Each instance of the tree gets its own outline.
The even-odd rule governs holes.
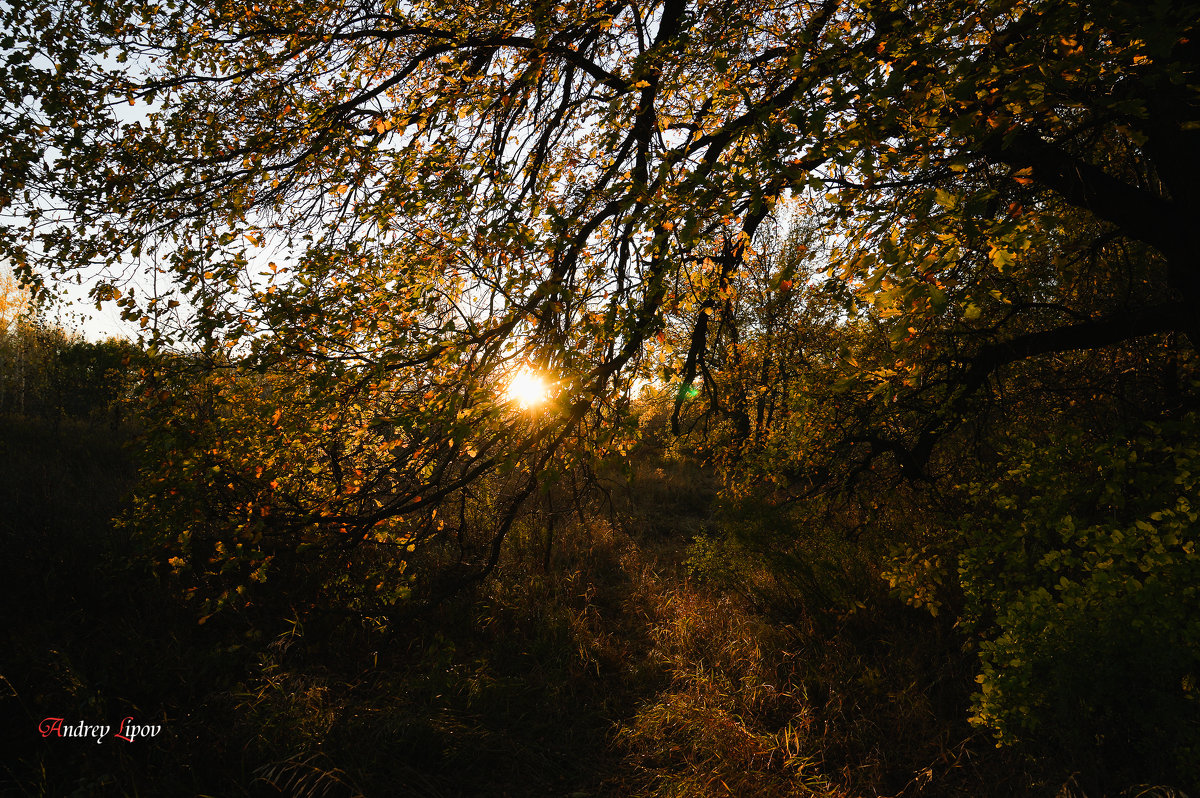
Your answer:
[[[943,39],[950,53],[934,44],[914,59],[905,79],[916,88],[903,133],[894,137],[877,168],[847,175],[841,185],[854,199],[836,204],[833,215],[850,243],[833,265],[885,328],[890,350],[876,370],[859,372],[883,396],[900,404],[915,403],[922,418],[900,426],[907,432],[873,437],[873,450],[894,453],[902,468],[921,474],[939,440],[962,419],[1012,363],[1050,355],[1118,347],[1148,336],[1166,336],[1175,348],[1183,336],[1196,346],[1194,257],[1189,252],[1183,220],[1196,214],[1192,176],[1196,175],[1196,5],[1184,3],[1147,7],[1121,3],[1047,3],[1013,7],[980,28],[966,8],[965,25]]]
[[[0,273],[0,332],[8,332],[29,308],[29,291],[21,285],[14,275],[10,273]]]
[[[689,383],[711,357],[709,335],[762,226],[785,196],[800,197],[837,246],[822,263],[842,284],[847,313],[858,316],[879,362],[845,361],[844,387],[884,414],[909,413],[895,424],[860,412],[838,427],[862,470],[883,453],[917,476],[997,370],[1040,354],[1105,346],[1154,333],[1195,334],[1193,267],[1181,231],[1195,214],[1195,5],[1064,2],[782,2],[767,4],[656,2],[378,2],[152,4],[13,5],[15,39],[8,59],[26,85],[54,89],[14,126],[23,166],[6,190],[17,217],[3,235],[5,255],[32,274],[143,262],[160,279],[153,290],[109,278],[93,285],[96,299],[116,299],[159,346],[172,338],[193,347],[206,384],[270,396],[239,470],[276,449],[278,420],[295,417],[305,466],[325,487],[294,497],[285,529],[313,526],[325,541],[368,540],[375,525],[399,521],[405,546],[436,536],[432,510],[487,474],[520,473],[498,517],[511,520],[554,450],[609,414],[664,321],[696,309],[678,373]],[[562,388],[557,410],[530,421],[500,400],[493,386],[523,361],[552,374]],[[1067,302],[1071,283],[1086,274],[1074,257],[1109,246],[1130,254],[1120,294]],[[467,570],[476,577],[491,568],[508,523],[487,524]],[[53,69],[30,54],[61,19],[73,23]]]
[[[826,159],[788,121],[805,94],[869,62],[855,55],[860,34],[831,24],[836,3],[804,9],[799,29],[791,9],[781,9],[745,30],[717,9],[689,9],[682,4],[540,7],[496,5],[412,7],[350,3],[333,6],[203,7],[172,8],[131,5],[92,10],[96,51],[111,45],[134,65],[95,90],[152,108],[143,119],[85,127],[81,142],[50,133],[61,155],[54,168],[29,178],[43,207],[59,196],[71,215],[27,210],[25,225],[6,238],[16,262],[67,265],[143,257],[174,276],[175,286],[143,300],[128,285],[97,284],[96,298],[114,298],[157,335],[166,334],[166,313],[189,305],[195,310],[182,334],[213,367],[225,367],[220,349],[290,390],[274,392],[300,408],[309,427],[323,414],[315,466],[333,487],[333,497],[305,498],[295,515],[363,540],[378,522],[403,515],[431,522],[431,508],[482,475],[518,460],[526,477],[510,501],[529,495],[549,453],[622,389],[647,337],[659,326],[667,287],[685,261],[727,274],[789,180]],[[534,362],[562,384],[562,407],[532,424],[508,412],[487,385],[521,361]],[[340,475],[360,470],[352,453],[366,440],[392,448],[361,479],[373,495],[345,494]],[[254,247],[287,255],[279,279],[258,279]],[[483,571],[495,562],[491,543],[477,561]],[[837,125],[820,143],[854,135]]]
[[[1164,4],[1151,10],[1130,4],[1044,3],[994,4],[917,4],[894,11],[870,6],[873,25],[897,31],[883,41],[881,83],[873,87],[878,106],[857,116],[873,145],[826,164],[826,195],[805,200],[805,227],[822,227],[810,260],[826,270],[849,318],[859,326],[859,344],[843,339],[840,374],[829,375],[855,413],[830,421],[828,438],[842,441],[816,460],[852,482],[885,455],[910,477],[928,478],[938,445],[968,418],[976,422],[1020,361],[1044,361],[1086,351],[1126,351],[1135,362],[1149,346],[1167,354],[1136,366],[1138,373],[1159,372],[1179,411],[1178,368],[1194,348],[1193,262],[1183,220],[1196,212],[1192,195],[1196,126],[1194,4]],[[723,350],[719,341],[706,354],[703,333],[692,340],[685,382]],[[728,323],[715,317],[695,323],[698,331]],[[734,308],[720,301],[705,313]],[[1096,389],[1086,378],[1075,389]],[[899,31],[924,30],[911,39]]]

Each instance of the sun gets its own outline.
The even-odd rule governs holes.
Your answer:
[[[507,400],[516,404],[525,409],[530,409],[545,403],[549,397],[550,386],[544,378],[537,374],[526,369],[522,369],[513,374],[509,381],[505,394]]]

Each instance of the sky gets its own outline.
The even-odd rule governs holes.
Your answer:
[[[87,295],[87,286],[61,283],[56,286],[61,301],[47,312],[47,320],[52,321],[68,331],[77,332],[89,341],[98,342],[113,337],[136,341],[139,331],[139,325],[121,319],[120,310],[113,301],[104,303],[99,311]]]

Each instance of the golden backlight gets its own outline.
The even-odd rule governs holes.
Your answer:
[[[550,386],[544,378],[533,372],[523,369],[513,374],[508,384],[505,396],[508,401],[515,403],[524,409],[530,409],[545,403],[549,397]]]

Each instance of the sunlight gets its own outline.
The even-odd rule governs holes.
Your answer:
[[[507,400],[517,404],[523,409],[530,409],[545,403],[549,397],[550,386],[543,377],[527,369],[521,369],[512,376],[508,384],[505,394]]]

